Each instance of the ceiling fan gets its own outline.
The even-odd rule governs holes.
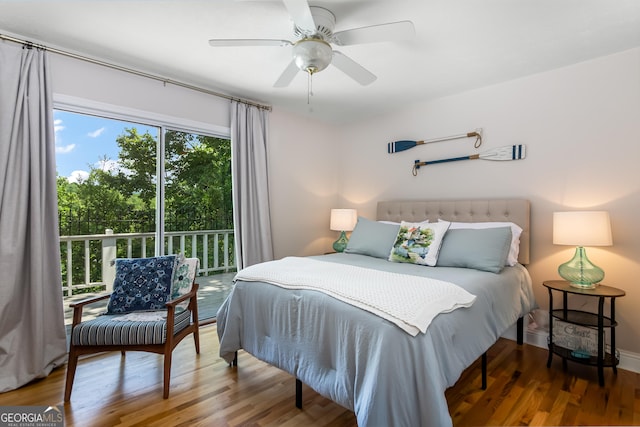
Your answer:
[[[292,46],[293,59],[285,69],[275,83],[273,87],[285,87],[289,85],[300,70],[308,73],[310,83],[312,75],[325,69],[328,65],[332,64],[360,84],[367,85],[376,80],[376,76],[355,61],[338,51],[332,49],[331,44],[342,46],[387,41],[402,41],[413,37],[415,33],[412,21],[402,21],[375,25],[341,31],[334,33],[336,19],[334,14],[326,8],[308,5],[307,0],[282,0],[294,24],[293,33],[299,39],[295,41],[270,39],[213,39],[208,41],[210,45],[216,47],[260,46]]]

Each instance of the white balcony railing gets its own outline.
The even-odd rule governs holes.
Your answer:
[[[63,258],[63,296],[72,296],[75,290],[93,287],[103,287],[110,292],[115,274],[115,267],[111,261],[117,257],[138,258],[153,256],[155,233],[127,233],[113,234],[112,230],[106,229],[105,234],[89,235],[59,236]],[[182,253],[189,257],[196,257],[200,259],[199,274],[206,275],[217,272],[228,272],[236,269],[235,258],[230,252],[233,242],[233,230],[205,230],[201,231],[181,231],[165,233],[164,246],[166,254]],[[74,276],[79,278],[78,268],[82,271],[83,280],[74,284]]]

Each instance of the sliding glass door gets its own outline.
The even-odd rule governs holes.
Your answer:
[[[214,317],[223,300],[230,291],[235,270],[231,167],[231,148],[229,140],[221,138],[182,131],[169,130],[164,133],[165,156],[164,171],[164,215],[165,253],[182,253],[186,256],[199,258],[201,275],[198,280],[201,294],[206,296],[206,303],[200,305],[201,318],[206,319]]]
[[[111,261],[117,257],[141,257],[178,253],[200,258],[200,293],[204,296],[211,294],[212,298],[201,298],[201,319],[214,316],[221,298],[228,293],[235,264],[233,253],[233,220],[231,199],[230,140],[218,137],[168,129],[164,125],[143,124],[56,109],[54,116],[56,129],[57,179],[62,275],[65,299],[70,302],[98,292],[110,291],[114,273]],[[95,312],[103,311],[103,307],[96,307]]]

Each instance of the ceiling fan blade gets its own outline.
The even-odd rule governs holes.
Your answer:
[[[333,53],[332,64],[363,86],[370,84],[375,81],[377,77],[352,59],[341,53],[334,50]]]
[[[312,35],[317,32],[316,25],[310,10],[307,0],[282,0],[295,25],[301,30],[308,35]]]
[[[265,39],[213,39],[209,40],[209,45],[216,47],[228,47],[251,46],[283,46],[292,45],[293,43],[287,40]]]
[[[334,39],[336,44],[341,46],[359,44],[388,41],[398,41],[410,39],[415,36],[415,29],[412,21],[400,21],[396,22],[376,25],[352,29],[338,32],[334,34]]]
[[[296,64],[294,59],[292,60],[275,83],[273,87],[285,87],[289,85],[300,70]]]

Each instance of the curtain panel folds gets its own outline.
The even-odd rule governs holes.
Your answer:
[[[232,168],[234,222],[236,263],[239,270],[248,266],[273,259],[273,254],[269,199],[267,147],[268,143],[268,111],[236,101],[232,101],[231,118]]]
[[[0,392],[12,390],[49,374],[53,368],[64,363],[66,356],[66,339],[62,296],[57,211],[55,148],[51,86],[46,52],[0,41]]]

